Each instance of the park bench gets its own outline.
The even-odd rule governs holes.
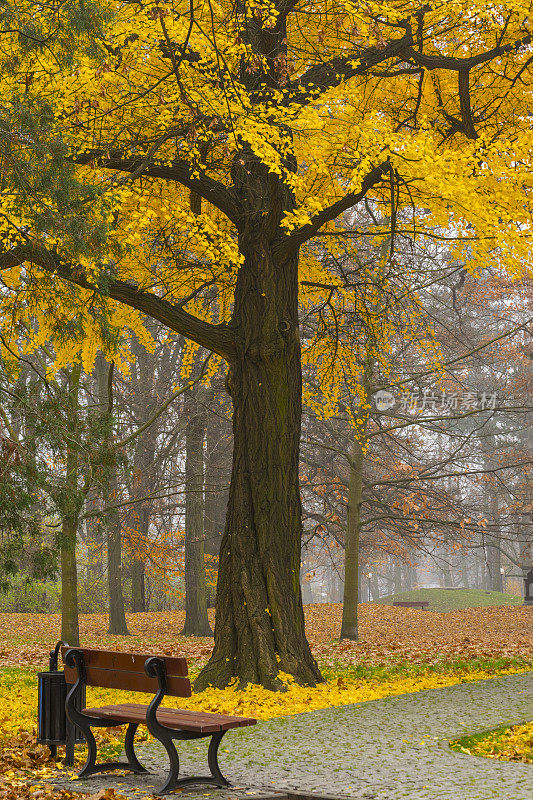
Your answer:
[[[66,698],[66,711],[70,720],[81,729],[88,746],[88,758],[78,777],[86,777],[94,773],[123,769],[139,774],[148,772],[138,760],[134,750],[134,736],[139,725],[144,724],[155,738],[165,747],[170,761],[170,769],[168,779],[157,793],[162,794],[190,784],[203,783],[221,787],[230,785],[220,771],[217,755],[221,740],[228,729],[256,724],[257,719],[159,707],[165,695],[176,697],[190,697],[191,691],[186,658],[125,653],[101,650],[63,647],[62,651],[66,682],[73,685]],[[75,700],[85,685],[155,694],[149,705],[128,703],[91,708],[76,709]],[[179,758],[173,740],[189,740],[211,736],[208,752],[208,764],[211,775],[179,778]],[[92,727],[113,727],[127,724],[124,747],[127,761],[96,763],[97,749]]]
[[[426,609],[429,605],[429,601],[393,601],[393,606],[398,607],[404,607]]]

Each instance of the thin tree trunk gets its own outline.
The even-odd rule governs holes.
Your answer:
[[[469,588],[468,569],[467,558],[463,555],[461,557],[460,566],[462,585],[463,588],[467,589]]]
[[[306,640],[299,578],[302,530],[299,485],[299,441],[301,425],[301,370],[298,322],[298,253],[283,254],[284,238],[275,238],[281,216],[295,204],[289,193],[245,145],[234,163],[232,174],[247,210],[239,236],[239,246],[245,260],[237,279],[232,322],[238,353],[229,366],[227,384],[234,406],[233,422],[234,444],[232,475],[225,532],[221,545],[216,607],[215,646],[210,660],[194,685],[197,690],[209,685],[226,686],[235,675],[241,684],[254,683],[272,689],[283,688],[278,676],[279,670],[289,673],[301,684],[312,685],[323,680]]]
[[[207,615],[207,591],[204,549],[204,504],[203,500],[204,484],[204,466],[203,449],[206,423],[205,414],[198,409],[193,397],[189,397],[189,418],[186,430],[185,496],[185,607],[186,613],[184,627],[180,635],[211,636],[212,632]]]
[[[63,517],[61,537],[61,639],[71,645],[79,646],[79,617],[77,583],[76,546],[77,524],[77,516]]]
[[[489,505],[491,522],[490,527],[490,531],[487,535],[487,565],[490,590],[503,592],[503,580],[501,572],[501,552],[499,548],[500,541],[499,526],[500,521],[498,497],[495,488],[487,488],[487,495],[490,491]]]
[[[102,446],[107,452],[106,463],[102,471],[101,497],[104,508],[112,506],[118,501],[118,489],[116,457],[113,440],[113,422],[112,418],[113,400],[112,386],[113,372],[113,363],[108,364],[103,355],[98,354],[95,367],[97,377],[99,402],[102,421]],[[103,514],[103,523],[106,529],[109,606],[109,624],[108,633],[116,635],[129,635],[126,620],[122,584],[122,527],[118,509],[112,509]]]
[[[122,528],[120,516],[117,510],[113,510],[104,517],[107,530],[108,579],[109,601],[109,624],[108,633],[118,635],[129,635],[125,613],[125,607],[122,586]],[[118,496],[116,476],[112,476],[109,487],[109,493],[104,490],[103,495],[103,503],[115,503]]]
[[[136,613],[147,612],[146,601],[145,576],[145,566],[142,560],[134,558],[131,565],[132,585],[132,612]]]
[[[443,586],[446,588],[453,588],[453,583],[450,565],[446,560],[448,557],[448,552],[446,552],[443,559],[441,566],[442,578]]]
[[[394,594],[401,593],[403,588],[402,581],[402,573],[400,561],[396,559],[394,562],[394,575],[393,579],[394,583]]]
[[[60,548],[61,558],[61,639],[71,645],[79,645],[79,615],[77,582],[76,543],[78,524],[81,507],[78,491],[78,457],[74,440],[69,440],[67,447],[65,484],[65,505],[63,512]],[[76,431],[78,419],[79,383],[81,372],[81,364],[75,364],[71,369],[69,376],[69,387],[68,418],[72,431]]]
[[[345,568],[343,610],[340,639],[358,640],[358,600],[362,598],[360,575],[360,556],[359,547],[360,541],[363,471],[368,413],[366,407],[371,390],[373,364],[368,346],[364,361],[362,386],[363,392],[363,401],[354,414],[355,421],[354,439],[349,460],[350,470],[349,479],[347,520],[345,550]]]
[[[362,442],[356,439],[354,443],[350,461],[350,468],[345,553],[345,573],[342,622],[341,626],[340,639],[358,640],[359,563],[360,521],[360,512],[362,497],[362,481],[363,451]]]
[[[145,566],[144,561],[133,554],[131,562],[132,594],[132,612],[147,612],[146,597],[145,572]],[[149,510],[143,507],[140,512],[138,522],[140,535],[143,539],[147,538],[149,526]]]

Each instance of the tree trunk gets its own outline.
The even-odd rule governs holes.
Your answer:
[[[108,633],[119,635],[129,635],[126,621],[124,600],[122,586],[122,528],[120,516],[117,510],[113,510],[105,516],[105,523],[107,531],[108,579],[109,601],[109,626]],[[112,504],[117,501],[118,493],[116,475],[110,480],[109,493],[103,492],[103,502]]]
[[[487,564],[489,588],[494,591],[503,592],[503,580],[501,570],[501,552],[499,548],[501,538],[499,530],[500,519],[498,497],[497,493],[494,487],[487,487],[488,502],[490,513],[490,520],[489,531],[487,534]]]
[[[221,545],[216,607],[215,644],[213,654],[194,685],[198,691],[210,684],[222,688],[236,675],[242,685],[253,683],[272,689],[283,688],[277,674],[280,670],[292,675],[299,684],[314,685],[323,679],[305,637],[303,608],[299,580],[302,526],[299,487],[299,442],[301,422],[301,369],[298,324],[298,253],[274,257],[276,237],[282,254],[284,239],[278,233],[281,214],[294,203],[282,195],[289,192],[245,146],[234,164],[233,179],[247,209],[239,236],[239,248],[245,259],[237,279],[232,323],[238,352],[229,365],[227,384],[233,403],[234,454],[225,532]]]
[[[77,584],[76,546],[77,526],[77,515],[63,517],[61,539],[61,639],[71,645],[78,646],[80,642],[79,637],[79,618]]]
[[[186,431],[185,492],[185,609],[186,613],[184,627],[180,635],[211,636],[212,633],[207,614],[207,592],[204,550],[204,531],[203,527],[204,513],[203,493],[204,489],[204,472],[203,449],[206,423],[205,414],[199,409],[193,397],[189,396],[188,408],[189,416]]]
[[[79,616],[77,582],[76,543],[79,516],[82,505],[78,490],[78,456],[76,448],[76,438],[74,435],[67,446],[64,503],[62,511],[62,524],[60,548],[61,556],[61,639],[71,645],[79,645]],[[75,364],[71,369],[68,380],[69,386],[68,417],[71,429],[75,433],[78,426],[79,384],[81,372],[81,364]]]
[[[131,565],[132,587],[132,612],[136,613],[147,612],[146,601],[145,578],[145,565],[140,559],[134,558]]]
[[[206,430],[205,441],[205,484],[204,519],[205,552],[218,557],[222,537],[224,532],[226,511],[228,500],[228,487],[230,479],[232,446],[231,429],[229,422],[215,414],[210,417]]]
[[[230,481],[231,468],[232,444],[231,426],[229,422],[215,414],[210,419],[206,430],[205,465],[204,529],[204,547],[206,554],[218,557],[225,524],[226,511],[228,503],[228,488]],[[208,607],[213,607],[215,602],[216,586],[208,583],[207,590]]]
[[[468,565],[466,556],[462,555],[461,557],[460,566],[462,585],[463,588],[467,589],[469,588]]]
[[[349,479],[347,520],[345,550],[345,567],[343,609],[340,638],[358,641],[358,599],[362,600],[359,552],[361,521],[363,471],[368,415],[366,408],[371,391],[373,364],[368,345],[364,361],[362,385],[363,393],[363,400],[352,415],[354,421],[354,439],[351,454],[349,458],[350,472]]]
[[[453,583],[451,571],[449,564],[443,563],[441,568],[442,576],[442,583],[444,588],[453,588]]]
[[[95,366],[98,388],[98,395],[101,418],[102,449],[105,461],[101,468],[101,495],[104,508],[113,506],[118,500],[118,490],[116,454],[113,439],[113,421],[112,417],[113,401],[112,383],[113,375],[113,363],[108,364],[102,354],[98,354]],[[122,584],[122,526],[118,510],[114,508],[103,514],[103,523],[106,530],[109,607],[109,624],[108,633],[116,635],[129,635],[126,620]]]
[[[359,588],[359,551],[360,529],[360,512],[362,496],[362,483],[363,449],[362,444],[359,440],[355,440],[350,461],[347,520],[345,550],[345,573],[342,622],[341,626],[340,639],[358,640],[358,610]]]
[[[394,565],[394,594],[401,593],[403,589],[402,580],[402,574],[401,565],[399,560],[395,560]]]
[[[132,597],[132,612],[147,612],[146,596],[145,573],[145,565],[143,560],[133,555],[131,561]],[[141,537],[146,538],[148,534],[149,524],[149,512],[147,508],[142,507],[138,517],[139,532]]]
[[[140,501],[135,503],[127,516],[127,527],[138,531],[138,540],[145,544],[148,540],[153,503],[149,496],[153,492],[157,477],[154,467],[154,461],[157,430],[157,426],[151,426],[136,438],[133,460],[133,481],[130,490],[130,499]],[[143,559],[143,549],[135,546],[136,542],[134,537],[130,565],[132,585],[132,612],[146,612],[148,608],[146,590],[146,566]],[[139,426],[146,422],[152,409],[152,404],[147,402],[146,413],[140,415]]]

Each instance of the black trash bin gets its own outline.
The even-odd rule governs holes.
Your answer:
[[[38,742],[46,745],[50,748],[53,758],[57,753],[57,745],[66,745],[65,765],[72,766],[74,762],[74,744],[84,740],[81,730],[67,719],[65,708],[65,700],[70,687],[66,682],[63,670],[58,670],[58,664],[59,650],[64,643],[60,641],[50,653],[49,666],[49,671],[38,673]],[[76,704],[80,709],[85,706],[85,686],[78,695]]]

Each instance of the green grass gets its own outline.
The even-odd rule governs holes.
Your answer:
[[[429,601],[429,610],[443,612],[487,606],[518,606],[523,604],[522,598],[517,596],[495,591],[488,591],[476,589],[454,589],[426,588],[406,591],[380,598],[376,603],[387,605],[392,605],[394,601]]]
[[[460,738],[450,741],[449,745],[452,750],[459,752],[469,751],[475,748],[477,744],[486,740],[488,736],[495,734],[504,734],[511,730],[511,727],[507,725],[501,725],[501,726],[473,734],[466,735]]]
[[[348,682],[359,680],[367,680],[379,683],[403,677],[416,677],[431,674],[440,674],[447,675],[476,673],[482,671],[496,675],[501,671],[511,669],[527,669],[533,666],[531,659],[516,657],[483,658],[439,660],[429,663],[423,663],[401,662],[393,664],[374,665],[370,664],[346,664],[341,662],[334,664],[320,665],[323,676],[328,680],[333,680],[341,677]]]

